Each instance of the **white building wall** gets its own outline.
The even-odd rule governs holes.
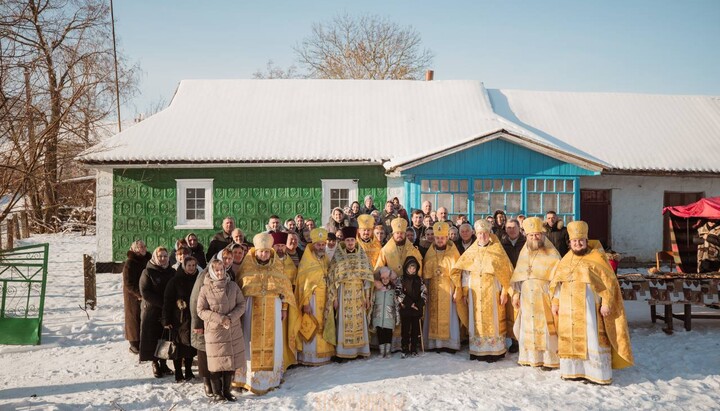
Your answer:
[[[97,169],[96,207],[96,220],[97,262],[112,262],[113,214],[113,169]]]
[[[597,176],[580,177],[580,189],[611,189],[611,240],[612,248],[626,257],[634,256],[638,261],[654,261],[656,252],[662,250],[663,234],[663,220],[662,211],[665,192],[704,192],[706,197],[720,196],[720,178],[692,177],[636,176],[603,175]]]
[[[387,200],[391,200],[397,196],[401,204],[405,205],[405,192],[404,181],[403,177],[395,177],[387,176]],[[381,208],[377,204],[376,207]],[[384,207],[384,204],[381,206]]]

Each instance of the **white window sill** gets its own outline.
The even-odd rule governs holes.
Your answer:
[[[192,229],[196,230],[203,229],[213,229],[213,225],[211,224],[193,223],[195,224],[177,225],[173,229],[180,230],[185,230]]]

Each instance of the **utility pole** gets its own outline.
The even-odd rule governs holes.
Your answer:
[[[113,0],[110,0],[110,6],[112,26],[112,38],[113,42],[114,62],[115,75],[116,95],[117,114],[118,122],[118,132],[122,132],[121,121],[120,102],[119,85],[118,68],[116,46],[114,15]]]

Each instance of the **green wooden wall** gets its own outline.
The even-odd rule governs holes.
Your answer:
[[[228,215],[235,218],[237,226],[244,230],[248,238],[263,230],[270,215],[277,214],[284,220],[299,213],[308,218],[313,218],[321,226],[322,200],[321,179],[358,179],[358,202],[368,194],[372,195],[379,209],[383,207],[387,194],[387,182],[382,166],[347,166],[339,167],[216,168],[180,169],[114,169],[113,226],[113,260],[124,261],[130,243],[136,239],[144,239],[150,251],[161,244],[172,248],[176,239],[185,236],[187,232],[174,229],[176,222],[176,179],[205,178],[214,178],[213,207],[214,230],[194,230],[206,248],[215,232],[220,230],[222,219]]]

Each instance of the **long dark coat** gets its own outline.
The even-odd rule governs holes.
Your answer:
[[[175,270],[169,266],[164,269],[155,265],[151,262],[148,262],[146,268],[142,273],[139,285],[140,290],[143,300],[141,306],[141,324],[139,361],[148,361],[155,360],[154,352],[157,344],[157,340],[162,337],[163,326],[161,322],[165,289],[169,281],[175,274]]]
[[[198,275],[198,271],[191,275],[189,275],[179,268],[177,273],[168,283],[165,289],[162,316],[162,322],[163,326],[171,325],[173,331],[177,337],[176,342],[177,342],[178,356],[181,358],[190,358],[196,355],[196,351],[191,345],[191,328],[190,297],[196,280]]]
[[[140,256],[131,251],[128,251],[126,261],[122,272],[125,320],[125,337],[127,341],[138,343],[140,339],[141,305],[142,297],[140,293],[139,284],[141,275],[151,257],[150,253]]]

